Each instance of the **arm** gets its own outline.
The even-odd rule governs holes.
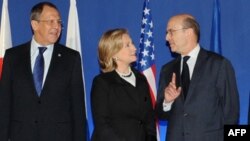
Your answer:
[[[222,99],[223,106],[224,118],[225,124],[237,124],[239,119],[239,98],[236,81],[234,70],[231,64],[228,60],[223,60],[223,62],[220,69],[219,78],[219,82],[218,80],[217,86],[219,89],[220,96]]]
[[[3,69],[2,73],[2,77],[0,81],[0,140],[3,141],[7,141],[9,138],[9,130],[11,107],[11,94],[12,96],[11,89],[11,64],[10,66],[11,61],[10,61],[11,59],[9,54],[8,51],[6,51],[4,59]]]
[[[176,82],[176,74],[172,72],[171,81],[168,82],[166,79],[171,77],[167,77],[167,76],[166,72],[162,70],[160,74],[160,79],[158,92],[157,99],[157,105],[156,109],[158,114],[158,117],[161,119],[167,119],[169,111],[171,110],[171,107],[174,101],[181,93],[181,87],[178,87],[177,89]]]
[[[145,96],[147,100],[145,100],[145,108],[147,113],[145,114],[146,118],[146,122],[145,122],[147,134],[146,139],[146,141],[157,141],[156,134],[156,117],[155,113],[153,109],[154,108],[152,102],[152,100],[156,100],[153,98],[151,98],[149,85],[148,84],[146,79],[144,76],[145,90],[144,88],[145,92]]]
[[[95,125],[94,134],[97,134],[99,140],[110,141],[121,141],[125,140],[123,139],[116,134],[112,127],[110,122],[112,120],[110,116],[111,116],[109,106],[113,104],[111,102],[110,104],[108,100],[109,96],[109,90],[110,90],[108,82],[103,79],[104,78],[96,77],[93,81],[91,91],[91,106],[94,124]]]

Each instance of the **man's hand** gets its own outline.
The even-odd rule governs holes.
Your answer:
[[[171,82],[169,84],[165,89],[164,92],[165,98],[165,102],[169,103],[170,102],[174,101],[180,94],[181,92],[181,87],[178,87],[177,89],[176,84],[176,75],[177,74],[173,73]]]

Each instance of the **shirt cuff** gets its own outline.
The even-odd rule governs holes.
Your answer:
[[[163,111],[166,112],[171,110],[172,105],[174,101],[168,103],[164,101],[166,100],[164,100],[163,105]]]

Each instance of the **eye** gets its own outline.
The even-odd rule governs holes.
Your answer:
[[[124,46],[126,47],[130,47],[130,43],[128,43]]]

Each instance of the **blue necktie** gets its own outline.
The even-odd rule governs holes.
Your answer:
[[[43,54],[47,48],[45,47],[38,47],[39,51],[39,53],[35,61],[35,63],[33,71],[33,78],[35,85],[35,86],[38,96],[40,96],[42,88],[43,79],[44,69],[44,59]]]

